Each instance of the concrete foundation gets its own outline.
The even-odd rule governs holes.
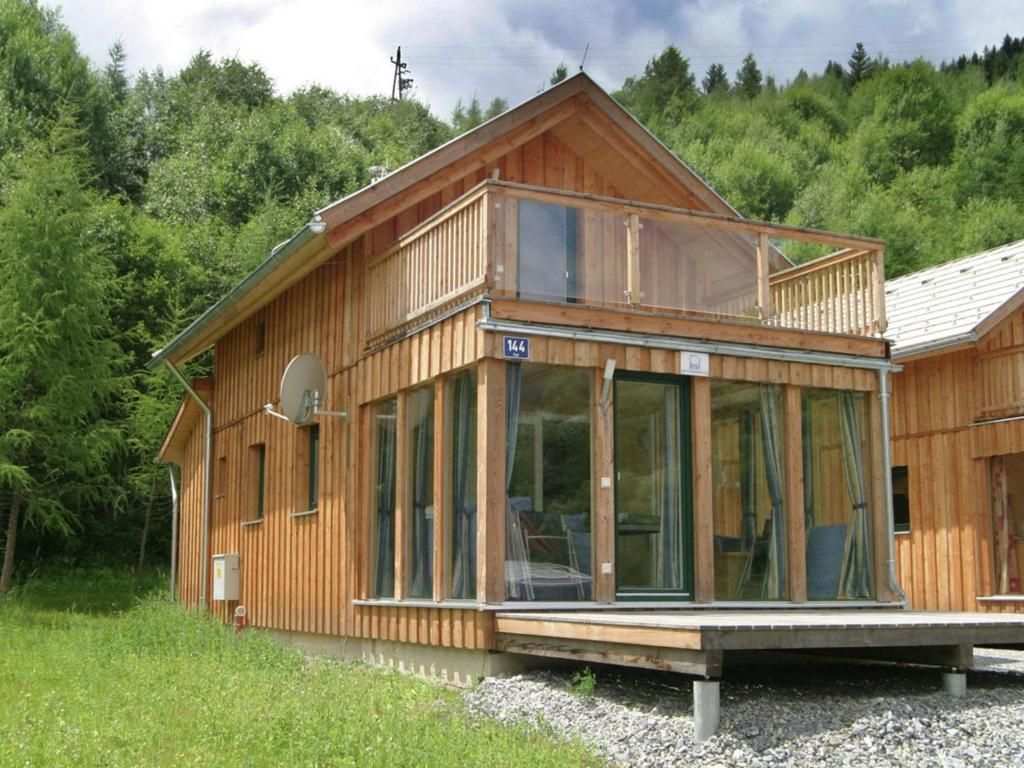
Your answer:
[[[284,644],[296,647],[309,654],[329,656],[347,661],[358,661],[376,666],[395,669],[404,673],[443,681],[448,684],[463,687],[472,686],[485,677],[504,674],[516,674],[545,664],[545,659],[516,654],[440,647],[389,641],[274,630],[264,630]]]
[[[957,671],[951,672],[942,672],[942,678],[943,690],[949,695],[955,698],[961,698],[966,696],[966,673]]]
[[[695,739],[699,741],[704,741],[717,733],[720,721],[720,682],[716,680],[693,680],[693,704]]]

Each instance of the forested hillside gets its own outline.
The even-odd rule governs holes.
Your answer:
[[[104,67],[91,65],[58,15],[29,0],[0,0],[0,540],[6,544],[0,595],[16,567],[22,575],[53,561],[158,562],[167,560],[167,472],[151,462],[181,394],[164,374],[143,371],[149,354],[223,293],[322,206],[369,183],[369,166],[397,167],[507,107],[500,93],[483,110],[474,96],[445,121],[414,100],[351,97],[313,86],[285,96],[256,62],[216,60],[201,50],[181,72],[125,72],[125,49],[115,44]],[[923,61],[894,64],[858,47],[847,63],[825,62],[821,71],[779,86],[751,55],[736,74],[716,65],[703,74],[692,72],[684,54],[670,46],[614,95],[745,215],[885,238],[891,276],[1024,236],[1024,44],[1008,37],[998,47],[936,67]],[[189,373],[198,374],[209,361],[198,360]],[[551,82],[567,75],[560,66]]]

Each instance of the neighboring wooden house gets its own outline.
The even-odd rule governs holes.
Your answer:
[[[632,664],[716,677],[733,649],[922,645],[929,659],[961,668],[975,639],[1007,640],[1010,625],[968,616],[969,635],[949,622],[868,609],[894,605],[885,417],[879,395],[888,378],[881,241],[744,220],[584,74],[579,74],[323,210],[249,277],[154,356],[153,364],[174,367],[212,348],[211,445],[207,454],[201,410],[185,402],[161,458],[182,464],[179,598],[226,618],[242,603],[250,624],[335,652],[453,676],[484,674],[512,653]],[[322,407],[333,412],[296,427],[267,413],[288,360],[305,352],[322,358],[330,382]],[[775,247],[805,241],[834,249],[834,254],[793,268]],[[225,600],[210,600],[211,560],[226,553],[216,572],[240,577],[237,595],[218,577]]]
[[[1024,611],[1021,577],[1024,572],[1024,241],[1020,241],[887,282],[886,295],[893,358],[904,370],[892,376],[892,459],[898,516],[896,537],[900,579],[912,607],[927,610]]]

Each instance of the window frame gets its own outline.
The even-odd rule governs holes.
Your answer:
[[[266,467],[266,442],[249,444],[248,451],[248,492],[247,507],[249,516],[245,523],[255,523],[262,522],[266,517],[267,486]]]

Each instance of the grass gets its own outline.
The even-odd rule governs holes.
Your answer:
[[[596,760],[578,745],[555,741],[549,735],[468,718],[456,691],[395,673],[320,658],[310,659],[251,630],[238,637],[218,622],[167,603],[160,593],[138,599],[131,579],[112,572],[87,572],[28,584],[0,605],[0,766],[127,765],[350,766],[512,765],[549,766],[596,765]]]

